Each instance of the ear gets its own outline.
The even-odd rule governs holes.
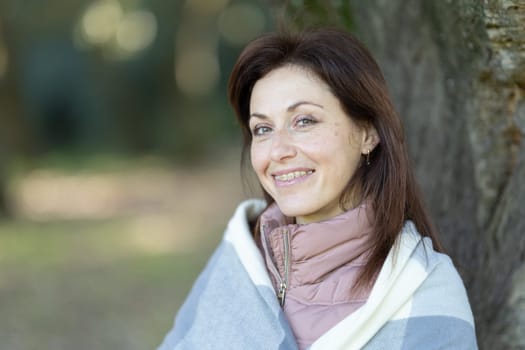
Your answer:
[[[368,153],[373,151],[376,146],[380,143],[380,139],[376,129],[371,123],[369,123],[363,128],[363,132],[362,136],[363,136],[361,144],[361,153],[365,155]]]

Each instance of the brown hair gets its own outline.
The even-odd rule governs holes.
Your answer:
[[[229,101],[235,111],[244,135],[243,164],[245,164],[252,138],[248,123],[250,114],[249,107],[252,90],[256,82],[274,69],[287,65],[296,65],[312,72],[329,86],[332,92],[339,100],[344,111],[359,125],[373,125],[377,131],[380,142],[370,154],[370,165],[359,167],[347,185],[340,201],[341,205],[346,201],[347,196],[357,194],[371,202],[374,210],[374,231],[371,237],[371,251],[369,260],[364,269],[358,284],[371,282],[381,266],[400,233],[406,220],[412,220],[422,235],[431,237],[436,250],[442,251],[442,247],[437,238],[437,233],[425,209],[409,160],[401,121],[394,108],[382,73],[378,65],[365,47],[349,33],[335,29],[315,29],[296,34],[282,33],[273,33],[262,36],[249,43],[240,55],[232,71],[228,86]],[[273,199],[263,190],[267,203],[272,203]]]

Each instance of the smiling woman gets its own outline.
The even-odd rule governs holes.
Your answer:
[[[348,33],[329,29],[318,29],[293,35],[276,33],[268,34],[249,43],[234,66],[229,83],[229,97],[244,134],[244,156],[248,156],[262,188],[266,200],[249,200],[240,205],[229,224],[221,244],[177,315],[174,327],[159,349],[297,349],[477,349],[472,314],[463,284],[450,259],[444,254],[430,219],[426,212],[409,163],[401,122],[393,107],[381,70],[366,49]]]
[[[250,102],[250,114],[249,124],[252,131],[251,155],[252,165],[264,190],[273,198],[284,215],[295,218],[298,224],[322,221],[342,213],[344,209],[353,207],[360,202],[358,198],[348,198],[342,207],[339,202],[342,193],[361,162],[361,155],[373,150],[378,142],[377,133],[372,125],[360,127],[346,115],[337,99],[330,91],[329,86],[298,65],[286,65],[272,71],[262,78],[254,85]]]

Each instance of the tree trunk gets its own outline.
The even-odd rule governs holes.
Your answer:
[[[431,1],[403,0],[355,0],[351,2],[357,35],[367,44],[383,69],[399,112],[405,122],[408,142],[418,177],[431,211],[440,229],[444,242],[465,280],[475,316],[479,344],[481,349],[525,349],[525,146],[522,142],[525,128],[525,0],[463,0]]]

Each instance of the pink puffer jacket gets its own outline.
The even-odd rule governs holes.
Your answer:
[[[293,224],[293,219],[285,217],[274,202],[261,216],[261,241],[267,267],[273,280],[277,295],[297,340],[300,349],[305,349],[324,333],[365,303],[370,293],[371,287],[351,290],[365,263],[369,250],[367,242],[371,229],[370,219],[371,209],[365,204],[341,214],[327,221],[302,225]]]

